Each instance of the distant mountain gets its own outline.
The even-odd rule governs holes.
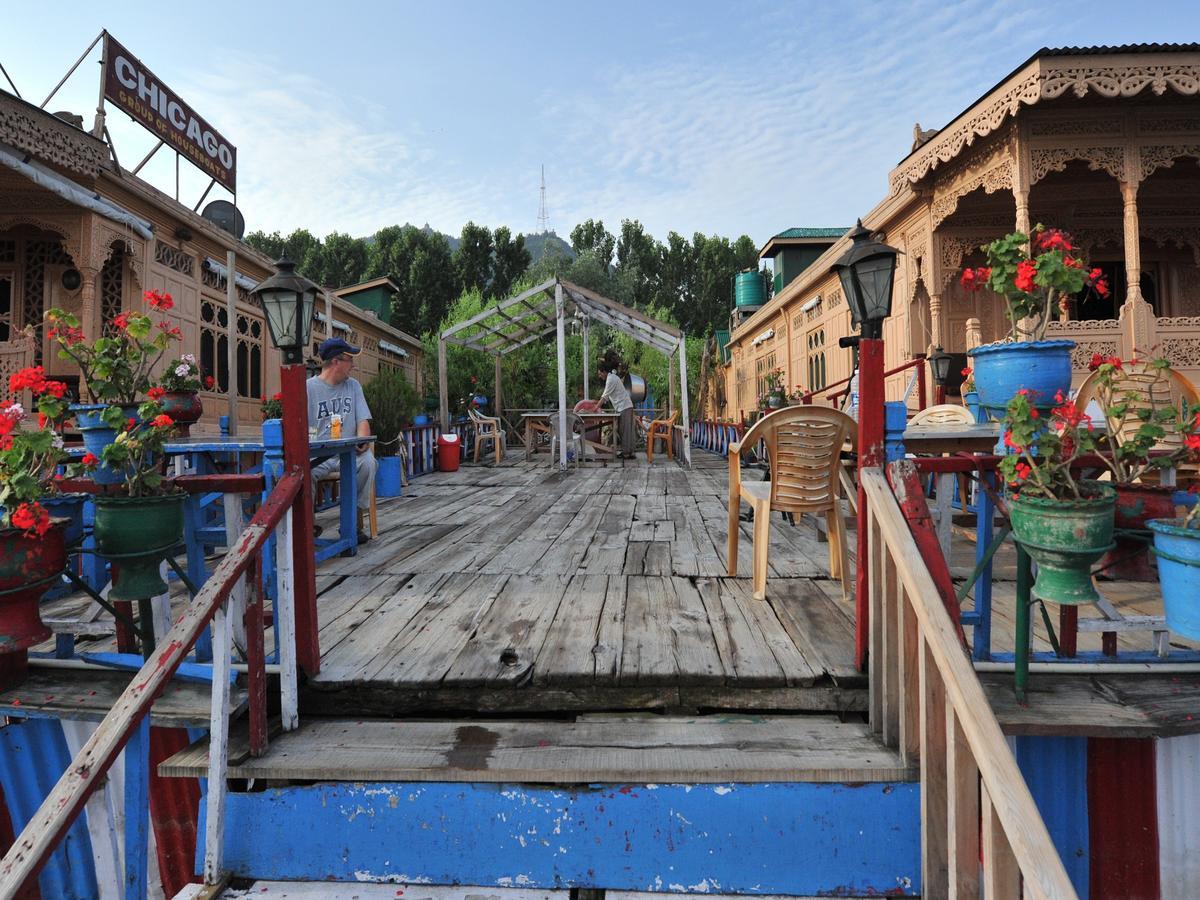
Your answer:
[[[531,263],[537,263],[546,255],[564,255],[573,260],[576,255],[569,243],[564,240],[553,231],[539,234],[525,234],[525,245],[531,256]],[[461,244],[460,237],[442,234],[452,252],[456,252]],[[420,229],[424,234],[431,234],[440,233],[427,224]],[[361,239],[369,245],[374,242],[374,235],[370,235]]]
[[[539,234],[525,234],[525,246],[531,256],[532,263],[536,263],[547,255],[564,255],[573,260],[576,255],[571,246],[554,232],[551,231]]]

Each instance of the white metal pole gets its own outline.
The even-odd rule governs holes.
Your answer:
[[[691,462],[690,445],[690,426],[689,395],[686,358],[686,337],[681,335],[678,348],[679,362],[680,391],[683,458],[689,466]]]
[[[567,468],[567,424],[566,407],[567,399],[565,339],[565,327],[563,293],[561,284],[556,283],[555,291],[557,360],[559,412],[559,461],[561,470]]]
[[[446,352],[446,343],[444,338],[439,337],[438,346],[438,371],[439,405],[440,426],[443,433],[449,432],[448,378]]]

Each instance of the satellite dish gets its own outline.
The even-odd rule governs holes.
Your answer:
[[[231,202],[224,200],[216,200],[209,203],[201,212],[201,216],[223,230],[240,240],[243,236],[245,231],[245,221],[239,210]]]

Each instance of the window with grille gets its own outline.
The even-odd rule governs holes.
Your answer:
[[[64,265],[72,263],[71,258],[58,241],[33,240],[25,243],[25,264],[22,288],[22,322],[33,327],[35,335],[34,363],[40,364],[44,363],[42,344],[44,305],[44,292],[46,268],[49,265]]]
[[[8,341],[12,339],[13,323],[12,319],[13,279],[11,273],[0,273],[0,341]]]
[[[100,277],[101,311],[104,335],[108,336],[114,333],[116,329],[111,323],[113,318],[121,313],[123,306],[123,271],[124,253],[119,249],[115,249],[103,266]]]
[[[818,329],[809,333],[806,338],[807,352],[807,372],[809,383],[809,390],[818,390],[824,388],[827,383],[827,378],[824,329]]]
[[[756,379],[755,380],[758,397],[767,396],[775,387],[775,381],[771,374],[776,367],[776,354],[772,352],[756,359],[755,364]]]

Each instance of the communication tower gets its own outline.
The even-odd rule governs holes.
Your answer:
[[[544,234],[550,232],[549,216],[546,201],[546,188],[544,170],[544,163],[541,167],[541,176],[540,199],[538,217],[538,232]]]

